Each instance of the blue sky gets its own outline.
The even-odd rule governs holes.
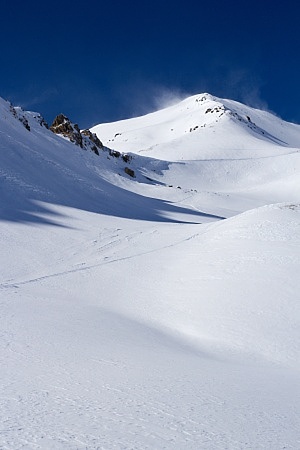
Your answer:
[[[146,0],[134,1],[94,0],[81,3],[69,1],[40,1],[14,2],[2,0],[0,23],[1,50],[0,59],[0,96],[28,109],[40,111],[50,123],[56,114],[63,112],[82,127],[139,115],[156,109],[164,105],[170,100],[202,92],[208,92],[216,96],[232,98],[257,107],[268,108],[287,120],[300,123],[300,92],[299,88],[300,70],[300,3],[296,1],[218,0],[153,1]]]

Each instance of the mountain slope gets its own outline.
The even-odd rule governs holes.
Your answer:
[[[161,115],[173,123],[175,109],[178,126],[186,120],[186,111],[179,105],[149,117],[126,121],[129,130],[135,120],[142,125],[134,136],[142,139],[145,134],[145,120],[149,120],[149,141],[157,143],[151,158],[143,156],[137,147],[130,162],[113,155],[116,150],[127,152],[130,146],[129,131],[127,148],[110,146],[97,154],[81,148],[47,129],[39,115],[19,110],[0,100],[0,268],[0,318],[1,322],[0,359],[1,368],[0,401],[3,424],[0,439],[0,448],[57,449],[115,448],[134,449],[214,449],[299,448],[299,388],[300,350],[299,273],[300,257],[299,154],[296,148],[298,126],[283,123],[284,132],[275,134],[280,120],[266,113],[253,111],[250,119],[261,128],[253,129],[247,118],[241,121],[229,111],[215,122],[211,112],[212,130],[220,125],[221,139],[214,141],[204,129],[180,134],[178,143],[185,143],[185,161],[165,159],[174,151],[162,130]],[[221,157],[195,161],[197,136],[200,150]],[[230,147],[236,138],[244,148]],[[126,166],[134,171],[134,178],[125,173]],[[115,130],[120,123],[102,126]],[[153,117],[159,117],[156,135]],[[248,157],[237,158],[241,151]]]
[[[276,202],[298,201],[300,170],[300,126],[286,122],[265,111],[260,111],[230,100],[218,99],[207,94],[202,94],[187,99],[174,106],[141,117],[108,124],[102,124],[91,129],[108,145],[115,150],[122,149],[134,155],[137,179],[144,183],[146,177],[152,183],[165,188],[160,195],[175,201],[179,200],[178,188],[181,188],[183,201],[196,210],[204,207],[209,213],[211,201],[217,214],[227,217],[250,208]],[[108,177],[115,183],[119,182],[110,173]],[[141,185],[130,188],[141,190]]]
[[[122,158],[113,157],[105,148],[98,157],[92,152],[88,152],[73,144],[61,137],[56,135],[40,124],[36,113],[20,112],[29,125],[30,132],[19,119],[12,114],[10,103],[2,101],[0,131],[1,135],[0,148],[0,161],[2,201],[0,207],[0,216],[2,220],[31,221],[44,221],[43,215],[52,214],[46,205],[42,206],[40,202],[62,205],[88,211],[116,216],[152,220],[165,220],[163,211],[170,212],[189,213],[162,200],[146,198],[109,182],[103,177],[107,173],[112,174],[117,178],[124,178],[125,185],[130,177],[123,171],[130,163],[124,162]]]
[[[137,153],[147,156],[170,161],[187,160],[197,160],[221,158],[234,159],[253,157],[263,157],[289,153],[289,148],[300,147],[300,126],[288,123],[267,112],[257,110],[234,101],[219,99],[208,94],[203,94],[188,98],[174,106],[140,117],[108,124],[97,125],[91,129],[102,139],[105,144],[118,150]]]

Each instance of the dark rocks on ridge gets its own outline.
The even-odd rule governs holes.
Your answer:
[[[55,133],[63,136],[68,139],[73,143],[86,150],[90,150],[99,156],[99,150],[103,149],[103,145],[95,133],[93,133],[89,130],[84,130],[81,132],[78,125],[72,123],[68,117],[63,114],[59,114],[54,120],[51,126],[50,125],[50,130]]]

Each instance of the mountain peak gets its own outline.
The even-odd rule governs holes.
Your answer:
[[[118,151],[138,153],[147,156],[169,161],[188,160],[196,160],[220,158],[230,158],[237,159],[256,156],[266,156],[283,151],[281,147],[300,147],[300,126],[287,123],[266,111],[262,111],[232,100],[218,98],[208,93],[204,93],[189,97],[174,105],[164,109],[139,117],[108,124],[101,124],[90,129],[103,140],[104,145]]]

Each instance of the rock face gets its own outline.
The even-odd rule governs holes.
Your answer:
[[[81,133],[86,139],[83,138],[83,141],[88,140],[92,143],[91,147],[92,151],[98,155],[99,155],[99,149],[103,149],[103,145],[101,141],[99,139],[96,134],[87,129],[86,129],[81,132]]]
[[[64,115],[63,114],[59,114],[54,120],[51,126],[50,125],[50,130],[56,134],[59,134],[67,138],[72,142],[81,147],[82,147],[82,136],[80,132],[80,130],[77,124],[72,124],[70,120]]]
[[[86,150],[90,150],[99,156],[99,150],[103,149],[103,145],[96,135],[89,130],[84,130],[81,132],[77,124],[73,124],[68,117],[63,114],[59,114],[54,120],[51,126],[50,125],[50,130],[55,133],[63,136],[68,139],[75,144]]]
[[[9,104],[9,108],[11,113],[15,119],[19,120],[28,131],[32,131],[31,130],[30,122],[31,123],[31,125],[33,120],[37,122],[39,125],[48,129],[49,128],[46,122],[42,116],[38,113],[28,112],[30,111],[25,111],[20,107],[14,107],[10,102]]]
[[[127,167],[125,167],[124,172],[130,176],[130,177],[135,178],[135,174],[134,170],[131,169]]]
[[[71,122],[69,118],[63,114],[59,114],[54,120],[52,124],[49,128],[52,132],[61,136],[67,139],[84,150],[92,151],[98,156],[100,150],[105,154],[108,159],[113,158],[119,158],[123,163],[130,164],[132,160],[132,156],[115,150],[104,147],[102,143],[95,133],[92,132],[88,129],[80,130],[78,125]],[[132,178],[135,178],[135,171],[125,166],[124,172]]]

